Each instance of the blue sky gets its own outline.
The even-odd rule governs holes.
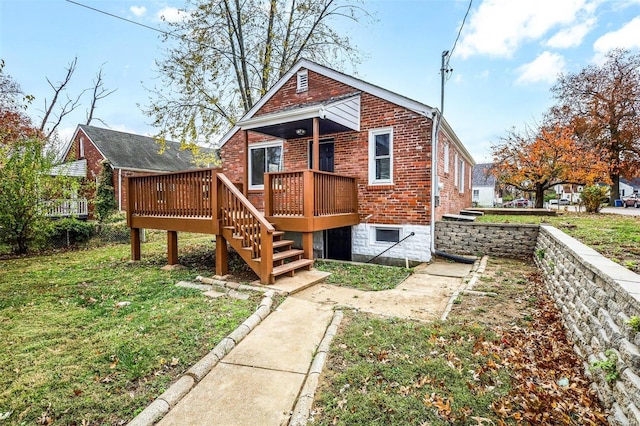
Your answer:
[[[610,48],[621,47],[637,52],[640,48],[640,0],[473,0],[472,7],[450,62],[453,70],[445,86],[445,116],[477,162],[489,160],[489,148],[510,128],[534,123],[553,102],[549,89],[560,72],[576,72],[590,64],[599,62]],[[87,9],[63,0],[0,0],[0,57],[6,61],[6,71],[21,85],[24,92],[37,98],[28,113],[37,120],[51,94],[46,78],[56,82],[63,77],[64,69],[74,57],[78,57],[77,71],[68,90],[69,96],[75,96],[90,86],[99,68],[103,66],[105,88],[118,90],[99,103],[96,113],[110,128],[142,134],[154,134],[139,106],[148,104],[149,94],[144,88],[154,86],[154,61],[162,58],[162,43],[158,33]],[[442,51],[451,50],[469,3],[465,0],[364,0],[364,7],[374,15],[376,21],[365,26],[350,26],[343,30],[366,56],[355,72],[362,79],[432,106],[440,107],[440,68]],[[154,27],[161,27],[160,15],[172,20],[185,3],[181,0],[77,0],[83,4]],[[78,123],[84,122],[89,95],[85,95],[83,105],[63,120],[60,132],[62,139],[69,138]]]

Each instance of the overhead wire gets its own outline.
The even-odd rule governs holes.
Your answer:
[[[449,51],[446,60],[445,65],[442,72],[446,72],[448,75],[447,79],[450,78],[450,72],[453,71],[449,65],[450,59],[454,52],[464,27],[472,6],[473,0],[469,0],[469,3],[467,9],[460,26],[455,40],[452,47]]]

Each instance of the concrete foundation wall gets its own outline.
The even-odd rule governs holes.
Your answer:
[[[630,317],[640,316],[640,276],[600,255],[595,251],[555,228],[543,225],[537,240],[535,262],[543,273],[550,293],[560,309],[569,337],[575,343],[574,350],[584,361],[585,371],[592,376],[599,398],[611,412],[610,423],[624,425],[640,425],[640,333],[631,329],[626,322]],[[615,381],[607,382],[603,371],[591,369],[593,362],[608,359],[604,353],[611,349],[617,357],[617,371],[620,377]]]
[[[412,266],[419,262],[427,262],[431,260],[430,246],[431,238],[431,227],[422,225],[379,225],[382,226],[388,226],[401,229],[400,237],[401,239],[407,236],[412,232],[415,234],[383,254],[374,263],[404,266],[407,259]],[[352,227],[352,259],[355,261],[366,261],[379,254],[392,245],[391,243],[376,243],[373,233],[377,224],[361,224]]]
[[[539,229],[539,225],[517,224],[503,224],[445,221],[437,221],[435,227],[436,249],[450,254],[465,255],[487,255],[500,257],[523,258],[531,258],[535,249]]]

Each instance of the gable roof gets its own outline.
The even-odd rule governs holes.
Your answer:
[[[481,164],[477,164],[473,167],[472,176],[472,186],[479,187],[485,186],[490,187],[494,187],[496,183],[496,177],[490,173],[490,168],[494,165],[491,163],[483,163]]]
[[[620,182],[630,186],[635,189],[640,189],[640,177],[635,177],[637,178],[630,179],[620,178]]]
[[[143,171],[153,171],[166,172],[186,170],[198,168],[193,161],[193,153],[189,150],[181,150],[179,142],[166,141],[166,147],[163,153],[159,153],[161,148],[154,138],[140,135],[85,125],[79,125],[71,140],[74,140],[79,130],[85,134],[100,152],[111,164],[115,168]]]
[[[428,118],[433,118],[436,109],[427,105],[351,76],[321,65],[306,59],[301,59],[293,65],[291,69],[280,78],[267,92],[238,122],[245,122],[251,119],[270,98],[291,78],[301,69],[304,68],[350,86],[362,92],[370,93],[375,96],[413,111]],[[241,128],[236,124],[220,139],[219,146],[221,147]],[[457,140],[455,141],[460,145],[463,145]]]

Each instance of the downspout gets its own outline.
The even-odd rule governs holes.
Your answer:
[[[122,170],[120,167],[118,170],[118,210],[122,212]]]

